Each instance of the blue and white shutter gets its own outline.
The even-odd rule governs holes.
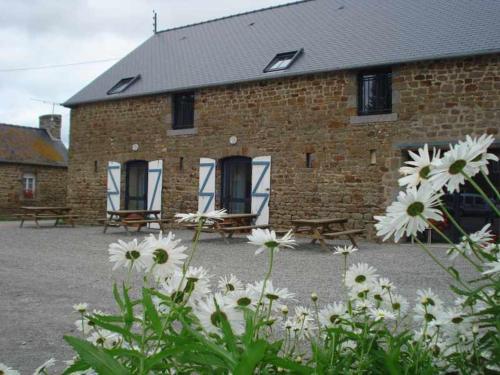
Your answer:
[[[214,159],[206,158],[200,158],[199,177],[198,204],[198,211],[204,213],[216,210],[215,209],[215,176],[216,162]]]
[[[163,160],[157,160],[148,162],[148,175],[147,208],[149,210],[157,210],[161,211],[162,207],[162,192],[163,170]],[[155,223],[151,223],[149,228],[159,229],[159,224]]]
[[[265,225],[269,224],[269,209],[270,187],[271,156],[260,156],[252,159],[252,186],[251,207],[252,213],[257,215],[255,223],[257,225]]]
[[[119,162],[109,161],[107,168],[107,211],[112,211],[120,209],[120,184],[121,170],[121,166]]]

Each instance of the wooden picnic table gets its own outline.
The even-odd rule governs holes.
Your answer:
[[[33,220],[38,228],[40,228],[39,220],[55,220],[54,227],[56,227],[62,221],[67,220],[73,227],[75,226],[74,221],[78,216],[71,214],[72,207],[60,206],[24,206],[20,208],[24,211],[19,216],[21,220],[20,227],[23,227],[25,221]]]
[[[158,224],[161,230],[164,230],[164,225],[172,220],[169,219],[161,218],[161,210],[111,210],[106,213],[110,216],[106,219],[100,220],[103,222],[104,226],[103,232],[106,233],[108,227],[124,227],[125,231],[129,234],[129,227],[136,227],[138,233],[142,228],[148,224],[154,223]]]
[[[363,229],[354,229],[348,230],[345,225],[349,220],[346,218],[324,218],[320,219],[298,219],[292,220],[293,227],[293,231],[296,236],[310,238],[312,239],[311,243],[319,242],[323,249],[327,249],[326,239],[332,239],[343,235],[347,236],[353,245],[357,247],[354,235],[362,233]],[[336,229],[336,227],[340,226],[340,230]]]
[[[205,223],[204,227],[202,228],[202,232],[217,233],[223,238],[226,243],[228,243],[228,239],[232,237],[234,233],[248,232],[253,229],[260,228],[268,228],[270,225],[254,225],[253,221],[257,218],[257,214],[247,213],[238,213],[234,214],[226,214],[222,220],[215,220],[209,223]],[[185,227],[192,229],[197,229],[197,224],[186,224]]]

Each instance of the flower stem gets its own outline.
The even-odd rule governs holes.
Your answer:
[[[183,270],[182,275],[177,291],[180,292],[181,287],[182,289],[183,281],[185,280],[185,276],[189,267],[193,257],[197,249],[201,233],[204,223],[204,219],[202,218],[201,217],[196,228],[195,232],[195,236],[193,240],[192,250],[187,261],[183,264]]]
[[[468,261],[475,267],[477,271],[482,272],[483,270],[481,266],[476,263],[471,259],[463,252],[458,249],[456,245],[451,241],[451,239],[447,236],[429,220],[426,220],[433,230],[434,230],[447,242],[451,245],[454,250],[458,252]]]
[[[494,192],[497,199],[498,200],[500,201],[500,193],[499,191],[492,182],[484,171],[481,170],[481,173],[484,178],[491,189]]]
[[[414,239],[425,252],[433,259],[435,263],[447,273],[455,280],[459,282],[463,287],[470,291],[470,288],[458,278],[438,259],[437,258],[416,236],[413,236]]]
[[[264,279],[261,294],[258,301],[255,313],[255,319],[254,324],[256,323],[256,319],[258,319],[258,315],[259,311],[265,292],[267,284],[272,272],[273,261],[274,253],[274,248],[269,248],[270,254],[270,258],[268,270]],[[258,334],[259,330],[260,329],[256,330],[256,337]]]
[[[483,198],[496,214],[499,218],[500,216],[500,211],[481,188],[472,178],[462,171],[461,173],[474,188]]]

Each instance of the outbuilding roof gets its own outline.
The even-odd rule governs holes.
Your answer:
[[[0,162],[51,166],[62,167],[67,167],[68,161],[68,152],[62,141],[51,138],[47,131],[44,129],[27,127],[0,123]]]
[[[467,56],[500,52],[500,1],[494,0],[307,0],[264,9],[163,31],[155,34],[67,101],[65,105],[70,107],[83,103],[109,100],[241,82],[338,70],[394,64],[423,60]],[[264,72],[265,68],[277,54],[299,50],[303,52],[288,69]],[[109,96],[108,91],[123,78],[138,77],[123,91]]]

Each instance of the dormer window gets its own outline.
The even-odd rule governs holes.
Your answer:
[[[264,70],[265,73],[275,71],[285,70],[289,68],[297,58],[303,50],[299,50],[282,53],[277,54],[266,67]]]
[[[107,93],[107,95],[111,95],[121,93],[128,89],[132,84],[140,78],[140,75],[136,75],[138,76],[124,78],[122,79],[111,88]]]

